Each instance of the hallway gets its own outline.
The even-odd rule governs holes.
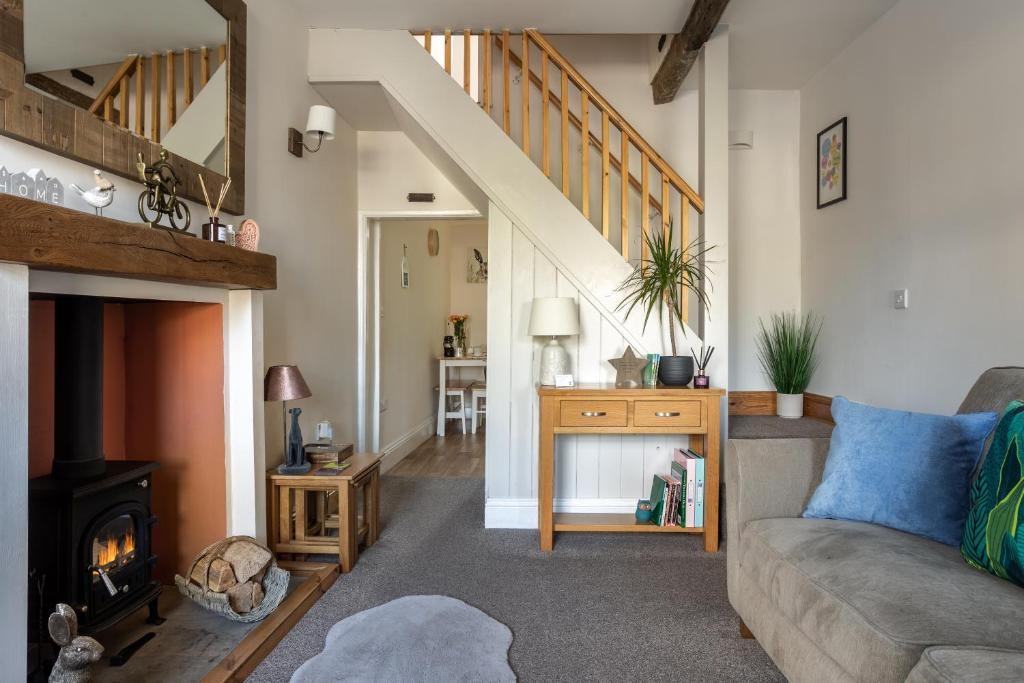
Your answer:
[[[484,479],[484,459],[486,436],[486,427],[479,427],[476,434],[460,434],[457,429],[449,430],[445,437],[433,436],[418,447],[388,473],[392,476],[434,478],[457,478]]]

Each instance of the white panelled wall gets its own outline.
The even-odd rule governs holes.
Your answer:
[[[491,255],[510,254],[510,259],[491,258],[488,287],[489,309],[488,409],[485,525],[490,528],[536,528],[538,426],[536,389],[543,339],[533,339],[527,333],[533,298],[554,296],[573,297],[579,302],[581,334],[561,340],[569,353],[572,372],[579,383],[614,382],[614,370],[606,360],[622,355],[627,343],[615,324],[551,262],[525,232],[517,227],[492,203],[489,213],[489,242]],[[673,448],[687,446],[686,436],[561,435],[556,442],[555,506],[557,511],[632,512],[638,499],[647,495],[653,474],[669,470]]]

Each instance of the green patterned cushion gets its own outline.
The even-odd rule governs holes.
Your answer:
[[[1014,400],[1006,408],[996,428],[991,447],[971,491],[971,508],[967,519],[961,553],[970,565],[1024,586],[1024,475],[1024,403]]]

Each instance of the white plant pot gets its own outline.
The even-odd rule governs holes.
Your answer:
[[[803,415],[803,394],[791,394],[777,393],[776,398],[777,416],[784,418],[801,418]]]

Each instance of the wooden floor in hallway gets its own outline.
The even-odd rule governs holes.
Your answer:
[[[402,476],[432,478],[459,478],[484,479],[485,428],[480,427],[475,434],[462,434],[450,429],[446,430],[446,437],[433,436],[418,447],[386,474],[393,476]]]

